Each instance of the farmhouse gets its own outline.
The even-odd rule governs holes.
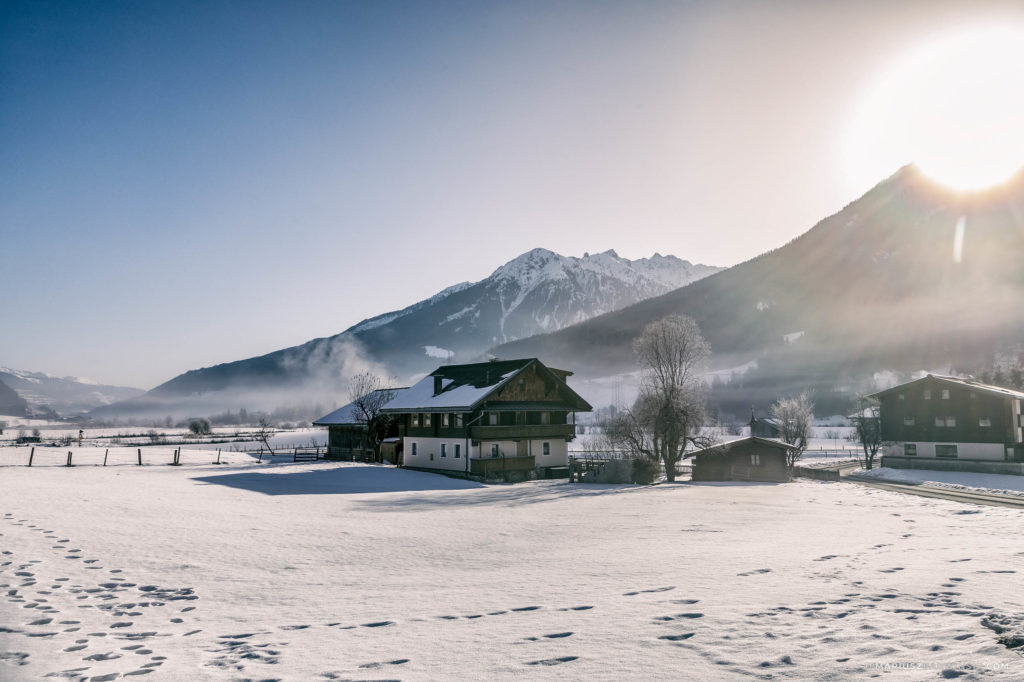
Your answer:
[[[886,443],[881,466],[899,468],[918,468],[1024,474],[1024,430],[1022,422],[1022,403],[1024,392],[984,384],[968,379],[929,374],[923,378],[882,391],[870,396],[878,400],[882,440]]]
[[[366,458],[373,455],[373,447],[368,438],[368,428],[364,417],[360,418],[360,410],[356,407],[358,402],[354,401],[311,423],[316,426],[326,426],[328,430],[328,445],[327,458],[349,460]],[[362,399],[371,396],[379,396],[381,401],[385,404],[399,395],[406,388],[378,389]],[[397,436],[397,423],[388,424],[388,436]],[[394,452],[393,446],[387,452]]]
[[[720,444],[686,454],[683,459],[694,458],[693,481],[744,481],[781,482],[789,480],[786,453],[794,447],[779,440],[751,436]]]
[[[451,471],[473,476],[519,480],[568,466],[568,443],[575,438],[575,413],[593,408],[565,383],[571,372],[547,367],[535,358],[442,366],[396,397],[384,407],[383,413],[395,415],[402,443],[402,465],[410,468]]]

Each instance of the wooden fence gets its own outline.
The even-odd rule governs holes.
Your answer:
[[[126,447],[105,448],[102,463],[96,458],[95,448],[89,448],[90,459],[83,462],[81,455],[76,462],[76,448],[37,447],[10,449],[22,455],[28,449],[27,457],[24,461],[24,466],[55,466],[54,458],[58,458],[62,466],[69,467],[82,465],[91,466],[107,466],[111,448],[115,450],[115,458],[123,461],[110,462],[111,466],[158,464],[180,466],[183,452],[188,455],[190,450],[177,447],[169,452],[165,449],[151,446],[134,448],[135,452],[130,454],[130,462],[126,462]],[[247,453],[258,457],[260,463],[264,454],[279,456],[291,456],[293,462],[307,462],[320,460],[326,452],[327,447],[303,447],[281,448],[271,451],[261,447],[258,451]],[[204,458],[210,451],[200,450],[194,451],[205,453],[201,462],[197,457],[189,457],[193,464],[221,464],[221,448],[217,448],[216,459],[211,462]],[[0,455],[5,455],[9,452],[6,448],[0,451]]]

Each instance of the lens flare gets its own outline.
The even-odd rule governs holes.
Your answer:
[[[845,141],[848,172],[855,181],[869,183],[892,173],[896,168],[911,162],[936,181],[961,190],[979,189],[1005,181],[1024,165],[1024,127],[1021,123],[1024,99],[1024,27],[998,26],[962,31],[928,42],[908,53],[877,80],[852,118]]]

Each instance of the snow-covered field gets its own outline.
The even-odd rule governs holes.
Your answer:
[[[1024,657],[1000,643],[996,630],[1024,627],[1024,511],[970,506],[842,483],[591,486],[550,481],[494,487],[380,466],[332,463],[255,465],[240,459],[230,466],[0,467],[0,680],[37,679],[47,675],[103,680],[154,672],[153,679],[716,679],[731,678],[858,679],[875,676],[903,679],[973,678],[1016,680],[1024,678]]]

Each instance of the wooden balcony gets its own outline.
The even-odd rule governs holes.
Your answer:
[[[526,472],[535,469],[535,459],[531,456],[526,457],[503,457],[474,459],[470,459],[470,474],[487,478],[500,477],[509,472]]]
[[[548,424],[544,425],[481,426],[475,425],[470,427],[470,438],[475,441],[490,440],[501,440],[554,439],[561,438],[570,440],[575,437],[575,424]]]

